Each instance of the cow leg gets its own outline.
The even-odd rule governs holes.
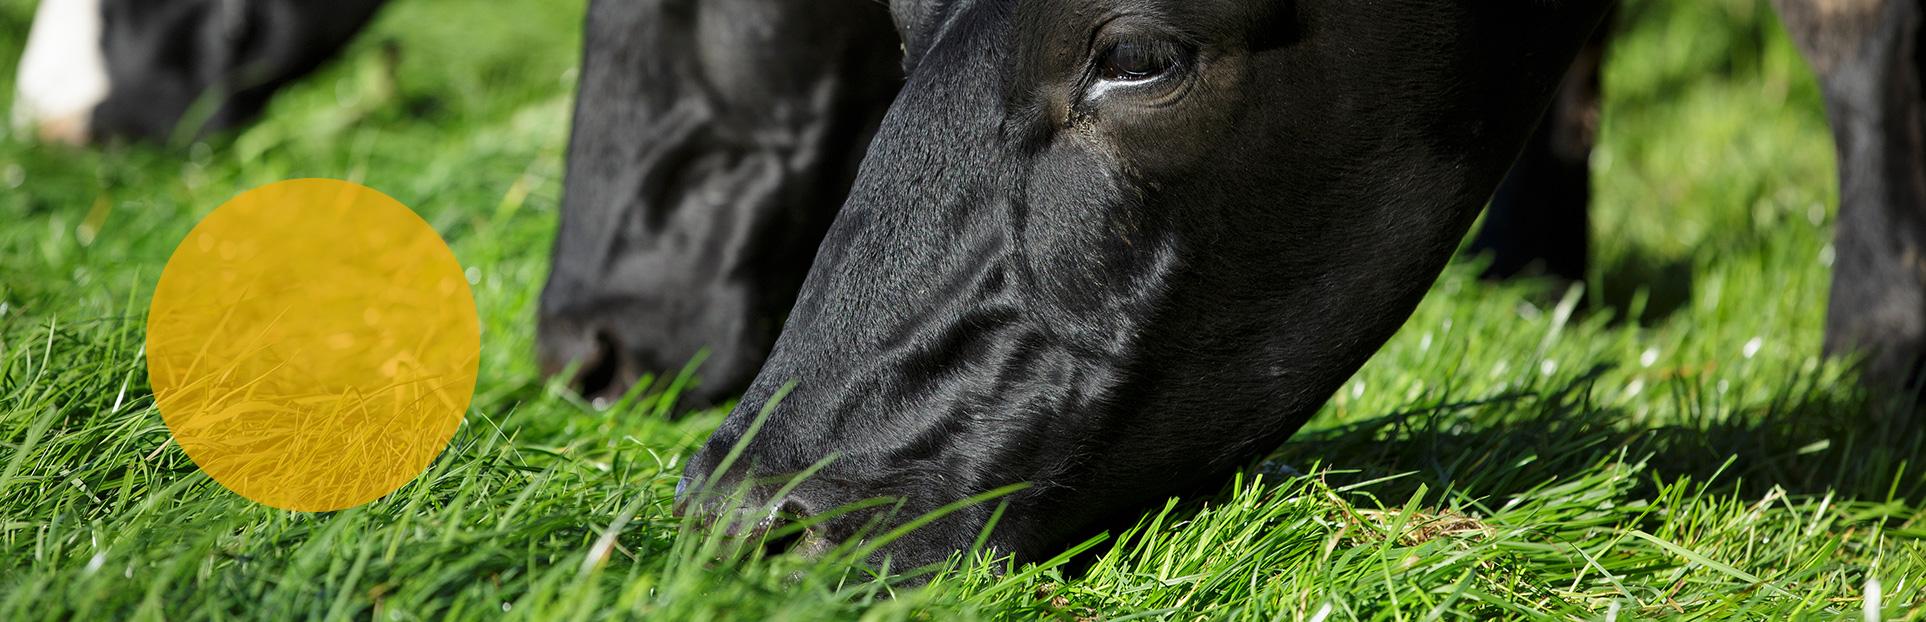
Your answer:
[[[1524,275],[1548,275],[1570,280],[1584,280],[1589,252],[1590,157],[1597,132],[1601,94],[1600,71],[1610,29],[1608,18],[1575,61],[1532,138],[1488,207],[1484,223],[1472,244],[1472,253],[1490,255],[1486,278],[1507,278]]]
[[[1922,0],[1774,0],[1787,27],[1819,77],[1837,149],[1840,190],[1840,203],[1835,235],[1836,256],[1825,347],[1829,354],[1865,356],[1866,377],[1878,386],[1917,387],[1922,354],[1926,352],[1926,142],[1922,141],[1921,49]]]
[[[673,374],[701,358],[697,382],[682,394],[689,402],[714,402],[738,393],[762,364],[802,284],[822,236],[844,200],[870,137],[901,83],[899,39],[886,7],[872,0],[596,0],[589,5],[583,64],[552,270],[540,301],[537,341],[546,373],[574,367],[573,383],[585,396],[617,397],[646,374]]]

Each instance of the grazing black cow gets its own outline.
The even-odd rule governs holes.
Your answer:
[[[238,126],[257,117],[275,92],[329,60],[368,21],[384,0],[41,0],[20,66],[13,109],[14,130],[41,140],[76,144],[121,138],[150,141],[197,136]]]
[[[1168,494],[1210,485],[1288,438],[1406,320],[1514,159],[1609,2],[1045,0],[981,0],[973,2],[896,2],[893,7],[906,43],[908,81],[888,113],[768,361],[736,410],[688,466],[687,510],[715,517],[807,516],[880,496],[900,500],[894,511],[847,514],[810,529],[804,549],[842,542],[875,518],[891,525],[979,493],[1025,482],[987,542],[1026,560]],[[938,560],[975,540],[994,507],[958,510],[879,551],[902,567]],[[768,478],[806,471],[829,455],[836,458],[780,500]],[[715,472],[738,442],[744,450],[733,468]],[[752,438],[747,432],[765,407],[772,411]]]
[[[896,505],[814,521],[800,548],[813,551],[1010,484],[1024,483],[986,541],[1029,560],[1167,495],[1210,485],[1283,441],[1405,321],[1517,154],[1611,2],[1038,0],[898,0],[890,4],[905,42],[907,82],[886,117],[769,359],[741,403],[687,468],[680,499],[686,512],[754,529],[880,497]],[[1869,353],[1872,376],[1902,383],[1918,365],[1926,319],[1926,199],[1921,139],[1919,0],[1784,0],[1780,9],[1821,76],[1839,143],[1844,190],[1828,349]],[[994,510],[985,504],[953,512],[877,552],[902,567],[938,560],[976,540]],[[791,490],[785,475],[814,472]]]

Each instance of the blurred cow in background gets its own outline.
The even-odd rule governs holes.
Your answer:
[[[75,144],[121,139],[161,142],[178,137],[192,138],[241,126],[257,117],[278,90],[332,59],[382,5],[384,0],[41,0],[17,75],[12,120],[15,131],[44,141]]]

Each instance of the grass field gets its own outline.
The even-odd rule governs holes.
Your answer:
[[[1926,425],[1899,425],[1858,392],[1843,366],[1819,359],[1833,205],[1832,154],[1815,86],[1762,0],[1631,1],[1606,76],[1609,99],[1596,163],[1598,257],[1589,297],[1546,283],[1484,284],[1469,261],[1452,269],[1406,328],[1275,459],[1296,468],[1255,470],[1215,497],[1188,499],[1095,546],[1108,551],[1083,568],[1058,562],[1014,569],[972,559],[922,589],[897,589],[842,561],[720,554],[716,540],[685,528],[668,508],[681,462],[721,419],[718,411],[669,420],[675,404],[649,392],[599,411],[542,380],[532,365],[532,316],[556,216],[581,11],[580,0],[399,0],[347,58],[279,99],[265,122],[228,141],[170,149],[64,150],[0,140],[0,588],[0,620],[195,619],[657,618],[945,620],[969,618],[1347,620],[1495,619],[1926,619]],[[141,343],[145,304],[166,256],[199,216],[246,188],[295,176],[363,181],[415,207],[449,239],[473,279],[485,326],[481,387],[455,443],[419,480],[373,505],[321,516],[270,510],[226,493],[172,445],[146,385]],[[32,13],[30,0],[0,0],[0,67],[14,66]],[[400,50],[398,68],[385,70],[383,46]]]

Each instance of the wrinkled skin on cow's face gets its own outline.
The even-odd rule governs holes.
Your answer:
[[[561,222],[538,322],[539,355],[548,374],[574,368],[573,385],[587,396],[617,398],[646,374],[671,377],[695,362],[698,380],[681,395],[685,404],[715,403],[740,393],[760,367],[806,274],[810,258],[846,193],[861,153],[901,79],[891,57],[897,50],[887,12],[869,2],[771,2],[767,0],[596,0],[589,8],[583,65]]]
[[[829,231],[775,350],[742,402],[687,468],[683,507],[703,515],[814,514],[877,497],[898,500],[895,512],[857,512],[814,526],[805,540],[820,546],[850,538],[869,520],[898,523],[971,495],[1023,482],[987,542],[1027,561],[1166,495],[1207,487],[1285,440],[1408,318],[1516,154],[1566,67],[1608,2],[1412,0],[1408,1],[986,0],[954,2],[897,1],[893,6],[906,41],[908,80],[869,150],[849,200]],[[974,541],[995,506],[987,503],[949,515],[878,551],[898,569],[938,560]],[[783,499],[770,499],[781,476],[803,471],[827,457],[835,459]],[[792,381],[756,436],[746,434],[759,412]],[[739,442],[743,455],[727,473],[712,473]]]

